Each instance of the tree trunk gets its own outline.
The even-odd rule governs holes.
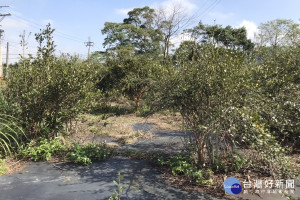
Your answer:
[[[203,167],[203,165],[205,162],[205,144],[204,137],[202,137],[198,135],[194,132],[194,136],[196,141],[197,149],[197,155],[198,159],[197,163],[199,167]]]

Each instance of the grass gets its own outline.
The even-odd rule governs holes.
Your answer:
[[[78,136],[78,140],[76,142],[80,142],[79,140],[86,141],[90,138],[98,135],[111,137],[117,139],[118,142],[122,144],[135,142],[138,138],[152,138],[153,134],[149,132],[145,133],[133,130],[132,125],[139,123],[149,123],[154,124],[154,128],[160,130],[181,130],[181,117],[177,114],[173,115],[155,114],[151,115],[146,118],[137,116],[134,114],[129,114],[118,116],[105,115],[107,116],[103,118],[103,114],[99,115],[91,114],[82,114],[78,119],[76,134]]]
[[[0,153],[5,156],[8,156],[12,154],[17,148],[19,148],[23,138],[27,137],[26,136],[21,127],[18,123],[19,123],[18,119],[15,118],[11,116],[3,114],[0,114]]]
[[[5,160],[1,159],[0,160],[0,176],[4,174],[9,170],[5,163]]]
[[[93,126],[89,128],[89,131],[93,134],[101,134],[100,130],[98,130],[100,129],[94,126]]]

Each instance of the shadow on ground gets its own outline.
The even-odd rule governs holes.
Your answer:
[[[4,175],[0,177],[0,199],[11,200],[25,199],[36,200],[84,200],[108,199],[117,188],[112,181],[117,179],[117,175],[120,170],[122,177],[121,183],[124,189],[121,199],[200,199],[214,199],[211,197],[195,191],[188,191],[172,186],[165,182],[160,173],[148,165],[146,161],[138,160],[133,160],[122,157],[115,157],[107,161],[94,163],[90,166],[80,166],[66,163],[62,164],[41,162],[37,163],[31,163],[19,173],[8,175]]]
[[[185,149],[184,144],[184,140],[192,133],[179,132],[181,131],[166,130],[160,131],[162,130],[153,130],[152,132],[154,136],[153,138],[149,139],[139,139],[135,142],[131,144],[127,144],[121,145],[119,151],[131,150],[132,151],[139,152],[156,153],[160,153],[172,155],[180,153],[184,151]]]

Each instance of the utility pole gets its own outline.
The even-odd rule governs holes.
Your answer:
[[[94,44],[95,43],[90,41],[90,36],[88,39],[88,42],[85,42],[85,44],[88,48],[88,59],[90,56],[90,47],[94,45]]]
[[[0,80],[4,79],[3,78],[3,72],[2,57],[2,53],[1,49],[2,47],[1,42],[4,30],[0,29]],[[0,23],[6,16],[10,16],[11,15],[10,13],[6,14],[4,14],[0,13]],[[0,6],[0,8],[6,7],[10,7],[8,6]]]
[[[4,79],[3,78],[3,73],[2,58],[2,44],[1,46],[2,41],[2,37],[4,30],[0,29],[0,80]]]
[[[9,59],[9,42],[7,42],[7,46],[6,57],[6,73],[5,78],[8,78],[9,72],[9,61],[8,63]]]

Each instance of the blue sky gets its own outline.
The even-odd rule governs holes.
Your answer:
[[[291,19],[298,24],[300,16],[299,14],[300,0],[166,0],[162,1],[154,0],[74,0],[1,0],[0,5],[6,5],[11,7],[0,9],[1,13],[10,13],[13,15],[6,18],[0,23],[5,32],[2,42],[2,55],[5,56],[6,48],[4,44],[10,41],[10,62],[17,61],[18,55],[21,51],[19,36],[25,29],[26,33],[32,32],[28,39],[29,45],[25,53],[35,53],[37,44],[34,39],[34,35],[50,21],[53,28],[57,29],[54,37],[58,51],[72,54],[76,53],[84,58],[87,54],[87,48],[84,44],[90,36],[95,45],[92,47],[92,51],[103,50],[102,44],[105,36],[101,35],[101,30],[104,26],[104,22],[121,22],[126,17],[126,13],[130,10],[137,7],[143,7],[147,5],[151,7],[165,7],[173,3],[178,4],[189,14],[196,14],[197,18],[195,23],[201,20],[206,24],[213,24],[215,19],[216,23],[224,26],[229,25],[237,27],[245,26],[249,33],[249,38],[252,38],[260,23],[265,22],[279,18],[284,19]],[[179,37],[173,40],[180,41]]]

